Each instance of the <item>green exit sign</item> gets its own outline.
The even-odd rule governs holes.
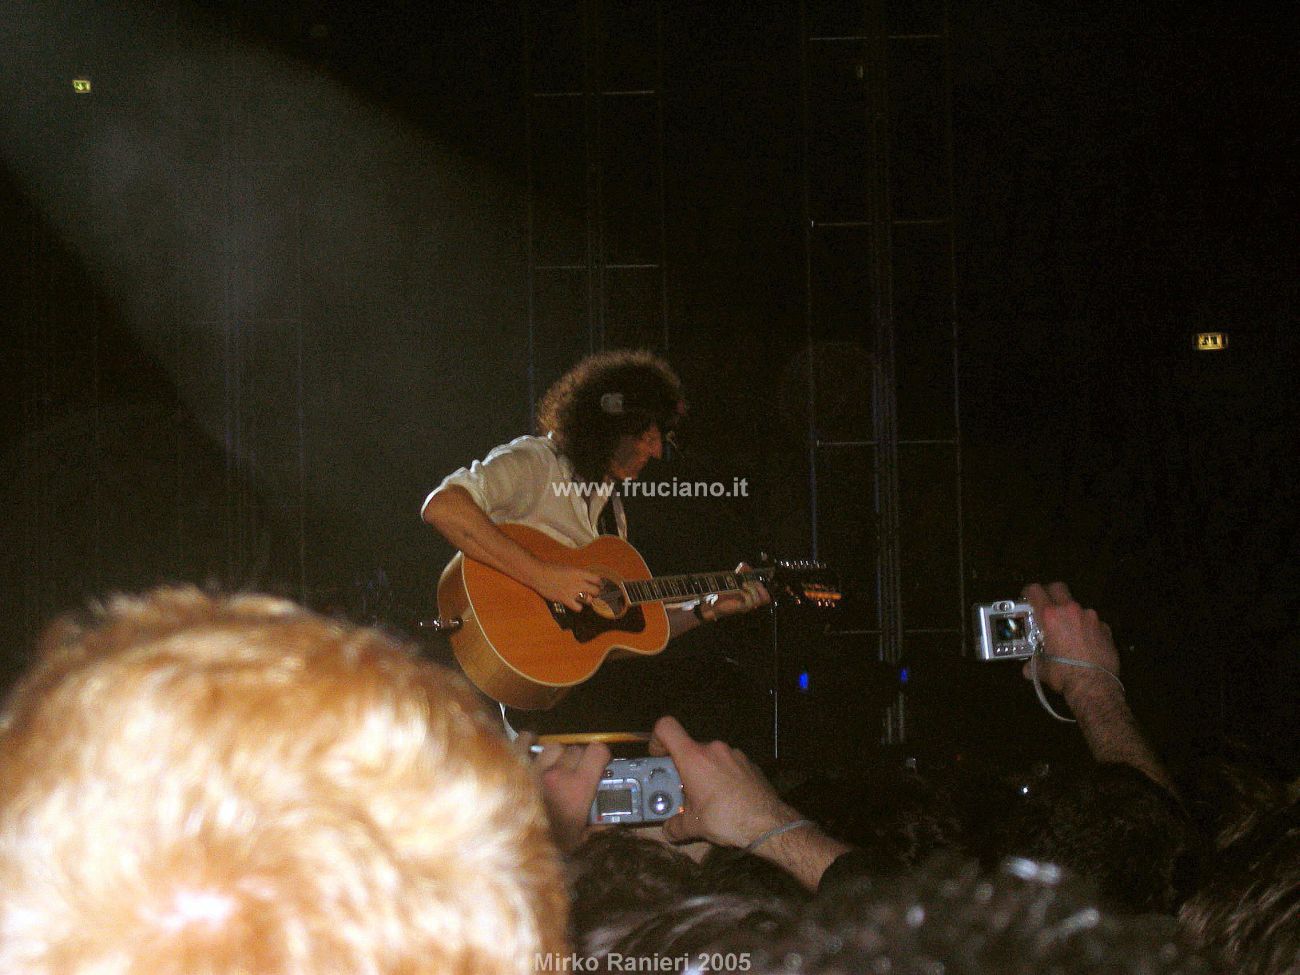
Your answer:
[[[1213,332],[1199,333],[1195,336],[1196,349],[1206,351],[1218,351],[1226,349],[1228,345],[1228,338],[1227,333]]]

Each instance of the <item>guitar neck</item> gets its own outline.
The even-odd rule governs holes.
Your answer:
[[[663,601],[681,601],[721,593],[739,591],[750,581],[764,581],[770,572],[766,570],[739,572],[729,572],[659,576],[647,580],[629,581],[624,584],[631,604],[638,604]]]

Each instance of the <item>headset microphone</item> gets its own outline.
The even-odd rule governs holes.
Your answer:
[[[670,462],[680,457],[685,456],[677,437],[676,431],[669,431],[663,438],[664,442],[670,449],[665,456],[665,461]]]

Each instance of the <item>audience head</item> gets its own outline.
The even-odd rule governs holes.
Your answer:
[[[1179,780],[1190,814],[1201,832],[1211,839],[1216,849],[1224,849],[1253,830],[1257,825],[1287,804],[1287,787],[1281,776],[1251,758],[1242,747],[1235,747],[1235,755],[1196,762]]]
[[[679,850],[641,835],[637,829],[608,828],[592,832],[566,859],[572,902],[572,921],[576,931],[591,930],[620,915],[656,909],[700,892],[700,870],[695,861]]]
[[[766,861],[734,849],[713,847],[699,864],[684,853],[636,830],[616,828],[596,832],[568,856],[573,905],[573,941],[581,957],[595,959],[610,970],[617,970],[623,959],[678,958],[702,950],[725,935],[741,932],[759,938],[790,918],[798,906],[808,901],[807,893],[793,877]]]
[[[943,972],[947,975],[1098,975],[1208,975],[1210,968],[1179,939],[1171,919],[1116,917],[1098,905],[1090,889],[1057,866],[1012,858],[991,876],[982,875],[977,863],[945,855],[906,875],[837,887],[829,898],[819,900],[793,933],[755,954],[751,971],[771,975],[840,975],[851,972],[887,972],[903,975]]]
[[[813,779],[788,796],[790,803],[820,824],[829,833],[855,846],[874,875],[892,875],[915,868],[941,850],[959,851],[962,841],[961,823],[949,794],[912,770],[893,767],[875,768],[857,778]]]
[[[1098,884],[1103,899],[1114,909],[1136,912],[1171,912],[1188,887],[1199,850],[1194,829],[1173,796],[1128,764],[1101,764],[1077,775],[1046,780],[1017,807],[1000,828],[999,852],[1056,863]]]
[[[566,910],[559,865],[533,781],[466,686],[450,673],[418,661],[381,633],[319,618],[287,601],[261,596],[216,597],[191,589],[163,589],[141,597],[118,597],[81,619],[64,619],[47,631],[35,667],[10,697],[0,727],[0,921],[0,971],[80,973],[356,972],[525,973],[533,970],[537,953],[565,951]]]
[[[755,854],[732,848],[711,846],[700,861],[700,877],[703,890],[708,893],[728,894],[758,898],[775,898],[795,902],[805,902],[809,896],[807,889],[790,873],[778,865]]]
[[[581,944],[584,957],[594,960],[603,972],[632,971],[748,971],[755,953],[789,927],[797,919],[799,902],[778,898],[761,898],[730,894],[705,894],[640,912],[627,923],[591,932]]]
[[[1300,972],[1300,804],[1279,811],[1215,856],[1198,891],[1183,905],[1179,918],[1191,937],[1223,960],[1229,971],[1243,975],[1295,975]]]

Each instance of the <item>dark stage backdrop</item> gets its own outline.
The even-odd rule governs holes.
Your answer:
[[[528,428],[532,397],[569,358],[628,339],[665,346],[687,383],[692,410],[684,461],[651,474],[749,480],[750,497],[721,503],[644,503],[633,514],[635,539],[663,570],[717,567],[810,542],[807,449],[808,300],[806,39],[816,22],[942,24],[951,56],[938,77],[951,78],[964,560],[956,544],[955,469],[899,485],[917,548],[949,553],[917,574],[973,601],[1012,596],[1031,579],[1065,578],[1117,628],[1136,705],[1167,746],[1198,751],[1231,734],[1293,764],[1298,612],[1294,295],[1289,168],[1277,131],[1283,57],[1272,25],[1168,11],[1155,23],[1117,3],[1066,16],[1030,5],[676,3],[603,5],[632,19],[654,9],[654,30],[597,44],[587,4],[236,3],[187,7],[65,2],[1,14],[15,42],[3,61],[3,255],[4,655],[12,675],[41,623],[93,595],[175,579],[268,589],[407,632],[434,608],[433,585],[450,551],[417,519],[420,500],[444,473]],[[548,258],[539,237],[531,185],[540,117],[525,100],[538,66],[572,44],[621,65],[661,42],[660,114],[624,143],[661,156],[644,200],[663,236],[645,292],[538,337],[537,266]],[[856,682],[788,697],[811,731],[820,711],[863,705],[843,738],[805,749],[811,759],[834,762],[875,741],[905,665],[909,739],[938,748],[1057,755],[1073,747],[1014,673],[961,657],[961,606],[946,594],[940,615],[954,633],[903,644],[903,659],[880,667],[878,640],[840,641],[832,663]],[[594,712],[642,718],[673,709],[697,729],[763,749],[769,721],[768,630],[754,623],[695,638],[634,677],[615,671],[586,695]],[[864,311],[861,337],[839,336],[813,353],[823,392],[843,392],[842,415],[869,417],[876,326]],[[876,524],[818,525],[852,580],[877,579]],[[943,261],[908,278],[915,301],[954,301]],[[926,185],[947,159],[891,159],[894,189]],[[880,65],[866,46],[841,80],[866,85]],[[1195,353],[1193,332],[1228,330],[1227,353]],[[884,109],[928,88],[897,70]],[[913,403],[953,401],[939,382],[907,391]],[[537,34],[571,7],[579,33]],[[830,501],[875,510],[865,485]],[[792,633],[796,647],[825,647],[817,633]],[[584,247],[594,238],[575,216],[571,240]],[[572,188],[542,187],[543,203]]]

